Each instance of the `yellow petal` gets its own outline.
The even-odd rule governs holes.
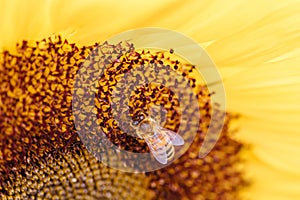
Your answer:
[[[53,33],[49,16],[49,1],[21,1],[14,0],[10,1],[0,1],[0,25],[1,29],[0,34],[0,50],[5,49],[14,49],[16,42],[20,42],[24,39],[39,40],[45,37],[49,37],[49,34]]]
[[[264,200],[268,199],[277,200],[287,199],[291,200],[295,200],[299,199],[300,193],[299,186],[299,182],[300,176],[290,173],[284,173],[280,170],[272,168],[272,166],[265,164],[264,160],[257,157],[255,155],[248,152],[244,158],[248,160],[248,164],[245,170],[247,173],[251,182],[251,187],[242,195],[246,199],[251,199]]]

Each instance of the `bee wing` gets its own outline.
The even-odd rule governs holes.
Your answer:
[[[166,147],[161,140],[157,138],[158,139],[152,140],[148,138],[149,139],[145,139],[146,142],[152,154],[155,158],[156,160],[162,164],[167,164],[167,158]]]
[[[167,113],[166,109],[163,108],[163,106],[157,106],[153,105],[155,106],[151,106],[149,110],[150,112],[150,116],[157,121],[158,125],[159,124],[165,121],[166,119],[166,113]]]
[[[159,128],[161,128],[161,132],[165,133],[170,139],[173,145],[178,146],[183,145],[184,143],[184,139],[178,134],[168,129],[161,127]]]

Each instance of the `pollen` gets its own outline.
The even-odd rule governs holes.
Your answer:
[[[176,132],[180,124],[185,127],[184,130],[186,137],[188,134],[192,135],[192,131],[197,132],[197,130],[192,130],[189,122],[193,122],[192,116],[198,111],[196,105],[187,106],[190,109],[180,110],[179,98],[191,98],[199,93],[199,86],[196,86],[195,79],[188,73],[195,70],[194,66],[190,65],[182,59],[170,54],[174,53],[148,50],[136,51],[132,45],[130,51],[123,52],[118,59],[122,62],[112,62],[112,64],[106,66],[97,86],[96,98],[95,101],[98,114],[97,116],[98,120],[97,123],[102,126],[103,130],[111,130],[105,133],[115,145],[120,146],[128,151],[143,153],[150,151],[145,142],[140,140],[132,133],[135,132],[126,121],[118,122],[115,120],[116,116],[113,113],[111,105],[116,102],[120,105],[117,110],[118,115],[128,112],[129,116],[132,120],[136,120],[141,115],[149,115],[149,110],[153,105],[160,106],[167,111],[164,123],[164,127]],[[170,89],[166,86],[173,81],[173,88],[177,91],[177,95]],[[187,123],[180,122],[180,116],[188,116]],[[112,50],[111,50],[102,56],[110,59]],[[119,51],[122,49],[118,46],[113,46],[109,45],[108,47]],[[155,80],[155,76],[160,77],[160,84],[149,80]],[[115,121],[113,128],[107,123],[111,120]],[[128,101],[124,97],[124,93],[130,94]],[[119,138],[127,134],[126,141]],[[200,104],[204,95],[198,96]],[[122,122],[121,127],[127,126],[126,130],[119,129]],[[172,70],[172,76],[177,76],[174,81],[170,75]],[[102,101],[103,97],[107,97],[108,101]],[[134,83],[130,87],[126,87],[129,83]],[[98,64],[95,62],[91,67]]]
[[[69,44],[67,40],[62,40],[60,36],[56,36],[34,43],[30,43],[26,40],[16,45],[16,54],[12,54],[6,51],[0,55],[0,128],[0,148],[3,154],[0,167],[0,182],[9,173],[17,170],[24,164],[32,164],[48,153],[60,149],[67,148],[68,144],[76,143],[78,141],[72,122],[71,104],[70,97],[72,97],[72,81],[80,65],[89,52],[89,48],[79,48],[73,44]],[[72,60],[77,60],[73,64]],[[15,150],[22,149],[21,152]]]

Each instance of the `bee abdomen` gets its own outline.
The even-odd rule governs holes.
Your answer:
[[[173,159],[175,152],[175,150],[173,144],[169,143],[171,144],[167,144],[166,149],[166,150],[168,161]]]

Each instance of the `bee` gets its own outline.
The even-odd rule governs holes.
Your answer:
[[[137,135],[142,139],[144,139],[147,144],[149,148],[151,153],[158,162],[162,164],[168,164],[166,163],[174,158],[175,152],[174,146],[180,146],[184,144],[184,139],[178,134],[168,129],[162,127],[159,122],[161,117],[157,116],[153,116],[153,114],[157,114],[156,109],[150,109],[150,116],[141,115],[138,117],[139,121],[135,121],[131,124],[136,130]]]

